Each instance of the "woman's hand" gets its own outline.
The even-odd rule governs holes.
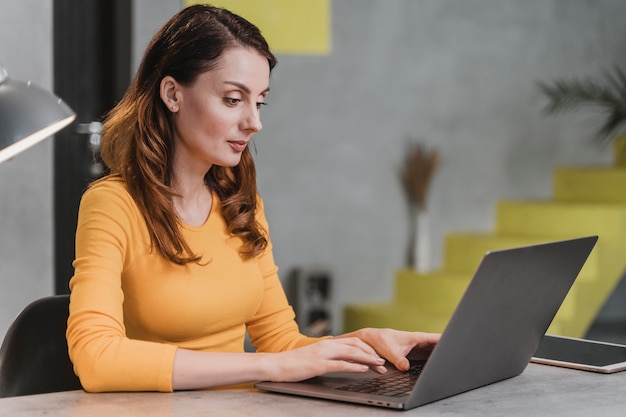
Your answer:
[[[174,362],[172,385],[173,390],[184,390],[236,384],[259,380],[266,380],[278,382],[291,382],[304,380],[330,372],[365,372],[369,369],[384,371],[384,359],[380,357],[372,347],[357,337],[347,337],[339,339],[324,339],[310,345],[278,353],[249,353],[205,352],[182,349],[177,349]]]
[[[357,337],[343,337],[341,338],[325,339],[307,346],[279,353],[265,354],[268,366],[266,370],[269,380],[277,382],[290,382],[303,380],[330,372],[366,372],[369,368],[381,373],[385,371],[384,361],[369,344]]]
[[[410,365],[407,356],[411,359],[426,359],[439,340],[440,334],[431,333],[399,331],[391,329],[366,328],[340,337],[357,337],[369,345],[381,356],[386,359],[398,369],[404,371],[408,370]]]
[[[407,370],[409,366],[406,356],[416,354],[426,357],[440,338],[438,334],[405,332],[388,329],[363,329],[351,334],[322,340],[307,346],[278,353],[239,353],[205,352],[181,349],[177,349],[173,368],[172,388],[176,390],[204,388],[234,384],[258,380],[267,380],[279,382],[291,382],[303,380],[330,372],[365,372],[370,369],[382,374],[386,371],[384,357],[401,370]]]

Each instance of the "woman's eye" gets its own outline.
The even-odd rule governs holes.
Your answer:
[[[269,103],[263,102],[257,102],[256,105],[257,109],[259,109],[263,106],[267,105]]]
[[[225,97],[224,100],[228,105],[233,106],[237,105],[240,101],[241,103],[241,99],[235,98]]]

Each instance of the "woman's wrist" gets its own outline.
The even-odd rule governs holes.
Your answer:
[[[257,380],[268,381],[277,381],[280,373],[280,369],[276,366],[280,364],[280,362],[276,357],[277,353],[257,353],[259,352],[253,354],[257,361],[258,376]]]

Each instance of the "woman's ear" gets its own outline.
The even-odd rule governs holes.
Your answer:
[[[166,106],[170,111],[174,113],[178,112],[179,108],[178,91],[178,84],[175,79],[171,76],[166,76],[161,80],[160,87],[160,96],[162,100]]]

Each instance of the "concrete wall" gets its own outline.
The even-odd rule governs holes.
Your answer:
[[[0,165],[0,335],[4,335],[11,322],[23,306],[35,299],[53,293],[53,240],[52,167],[53,144],[51,139]],[[32,0],[10,1],[3,0],[0,4],[0,62],[7,70],[12,78],[25,81],[29,80],[42,87],[51,89],[53,84],[52,0]]]
[[[588,118],[574,117],[545,118],[541,112],[542,102],[535,88],[536,81],[562,76],[597,74],[616,63],[626,64],[626,1],[470,0],[380,0],[338,1],[333,2],[333,54],[327,57],[280,56],[264,117],[264,130],[257,139],[260,186],[266,203],[277,260],[283,272],[297,265],[323,265],[334,273],[336,329],[344,303],[391,297],[394,270],[403,265],[409,226],[397,173],[407,137],[414,136],[439,149],[443,163],[433,182],[429,203],[432,243],[432,266],[440,265],[444,234],[456,231],[487,231],[493,229],[495,201],[504,198],[542,198],[550,196],[553,169],[558,165],[608,163],[611,153],[588,140],[595,127]]]
[[[444,234],[457,231],[489,231],[493,226],[495,201],[504,198],[544,198],[550,196],[552,169],[565,164],[610,164],[610,151],[591,142],[595,119],[580,116],[544,117],[535,82],[563,76],[596,75],[615,64],[626,65],[626,2],[619,0],[333,0],[332,53],[324,57],[279,55],[279,64],[273,75],[269,104],[264,110],[264,130],[256,138],[259,186],[266,203],[276,258],[283,276],[294,267],[324,267],[333,273],[335,330],[339,328],[344,303],[390,298],[394,271],[403,265],[409,226],[397,173],[407,138],[416,137],[439,150],[443,162],[433,182],[429,202],[432,241],[431,262],[435,268],[441,261]],[[0,167],[0,332],[25,302],[51,290],[51,146],[43,145]],[[3,2],[0,22],[0,59],[15,74],[51,86],[51,1]],[[135,67],[153,31],[181,6],[178,0],[135,0]]]

